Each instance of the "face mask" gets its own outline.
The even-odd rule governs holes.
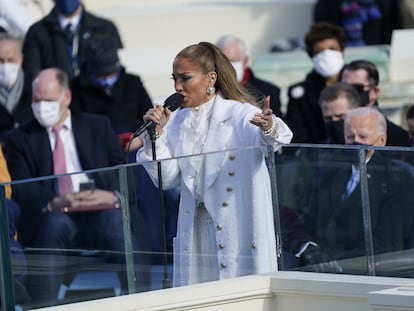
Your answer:
[[[60,101],[40,101],[32,104],[32,110],[35,118],[43,127],[47,128],[52,127],[57,124],[61,116],[60,109]]]
[[[20,65],[15,63],[3,63],[5,64],[0,64],[0,85],[10,87],[16,82],[20,67]]]
[[[114,84],[118,81],[119,77],[119,74],[115,75],[116,76],[105,78],[98,78],[94,77],[93,79],[100,87],[104,89],[108,89],[112,88]]]
[[[236,72],[236,76],[237,80],[239,83],[243,80],[244,74],[243,62],[241,61],[237,61],[239,62],[231,62],[232,65]]]
[[[350,163],[354,165],[354,166],[358,166],[359,164],[359,152],[361,152],[357,149],[353,149],[349,148],[351,149],[343,150],[343,151],[346,157],[345,161]],[[371,144],[367,144],[361,143],[354,141],[354,142],[347,145],[356,146],[367,147],[374,146]],[[371,154],[372,156],[372,151],[368,150],[366,150],[366,157],[369,157]]]
[[[66,16],[69,16],[73,14],[79,6],[80,5],[79,0],[55,0],[55,5],[59,12]]]
[[[334,75],[338,74],[344,65],[343,55],[341,52],[327,49],[315,55],[312,59],[314,66],[316,72],[325,78],[334,76]]]
[[[369,92],[371,91],[367,90],[369,91],[358,91],[359,95],[361,99],[362,106],[366,106],[368,105],[370,100],[369,99]]]
[[[340,120],[336,121],[331,121],[326,123],[326,127],[328,135],[329,141],[330,139],[329,143],[334,144],[345,144],[344,131],[344,120]]]

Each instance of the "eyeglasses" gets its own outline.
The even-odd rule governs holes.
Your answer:
[[[371,89],[374,86],[370,84],[366,85],[365,85],[361,83],[352,83],[354,84],[349,84],[354,87],[356,91],[361,92],[366,91],[365,88],[369,88],[368,89],[367,91]]]

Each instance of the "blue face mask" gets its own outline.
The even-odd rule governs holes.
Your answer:
[[[79,0],[55,0],[55,5],[57,9],[58,9],[60,13],[66,16],[69,16],[73,14],[78,8],[80,4]]]
[[[111,77],[103,78],[101,78],[93,77],[93,79],[97,85],[104,89],[108,89],[112,88],[114,84],[118,81],[119,77],[119,74],[116,75]]]

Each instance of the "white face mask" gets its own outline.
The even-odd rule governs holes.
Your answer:
[[[344,65],[343,53],[338,51],[327,49],[315,55],[312,59],[314,66],[316,72],[325,78],[334,76],[334,75],[338,74]]]
[[[240,61],[236,62],[231,62],[232,65],[236,72],[236,77],[238,82],[241,82],[243,80],[244,74],[243,61]]]
[[[0,85],[10,87],[16,82],[20,67],[20,65],[16,63],[3,63],[5,64],[0,64]]]
[[[43,127],[47,128],[52,127],[57,124],[60,119],[61,115],[60,110],[60,101],[39,101],[32,104],[32,110],[35,118]]]

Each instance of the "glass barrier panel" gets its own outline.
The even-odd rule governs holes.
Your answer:
[[[0,305],[2,310],[14,310],[15,303],[13,287],[21,284],[19,277],[21,275],[21,271],[12,271],[12,258],[15,258],[16,256],[11,257],[11,253],[18,255],[19,249],[16,249],[12,236],[13,234],[13,228],[9,228],[10,221],[8,220],[14,218],[13,212],[15,211],[8,207],[6,199],[6,190],[4,185],[0,185],[0,248],[1,252],[0,261],[0,289],[1,293],[0,298]],[[14,276],[16,277],[16,281],[14,281]]]
[[[256,147],[204,154],[161,161],[160,167],[154,163],[146,163],[144,166],[150,177],[157,185],[161,175],[164,189],[175,190],[174,194],[180,196],[178,217],[174,212],[177,221],[177,228],[168,240],[173,243],[173,286],[180,286],[277,270],[277,263],[271,185],[265,158],[268,154],[267,147]]]
[[[282,154],[276,155],[276,172],[283,246],[283,263],[279,265],[282,269],[321,272],[402,277],[412,277],[413,207],[413,188],[412,161],[414,153],[410,148],[373,147],[361,146],[291,146],[284,146]]]
[[[266,147],[256,147],[225,151],[79,172],[69,175],[72,189],[69,193],[58,195],[58,188],[65,176],[52,176],[12,182],[12,199],[2,203],[2,222],[5,215],[4,205],[15,204],[20,211],[20,218],[14,220],[15,234],[2,231],[2,240],[17,244],[17,258],[15,250],[6,255],[2,244],[2,261],[8,254],[11,258],[13,280],[4,281],[10,285],[2,289],[3,299],[9,288],[14,289],[15,303],[24,309],[28,309],[159,289],[279,270],[288,270],[407,277],[412,277],[413,209],[413,151],[406,149],[373,148],[362,146],[287,145],[275,153]],[[22,287],[10,286],[20,276]]]
[[[16,302],[26,309],[42,307],[150,290],[150,256],[146,238],[143,233],[142,221],[138,214],[137,203],[137,195],[134,187],[135,167],[120,166],[120,167],[100,169],[59,176],[52,176],[12,182],[12,199],[21,212],[17,227],[17,243],[22,247],[25,261],[24,289],[30,300],[18,301],[16,291]],[[69,181],[71,187],[69,191],[61,193],[62,184]]]

